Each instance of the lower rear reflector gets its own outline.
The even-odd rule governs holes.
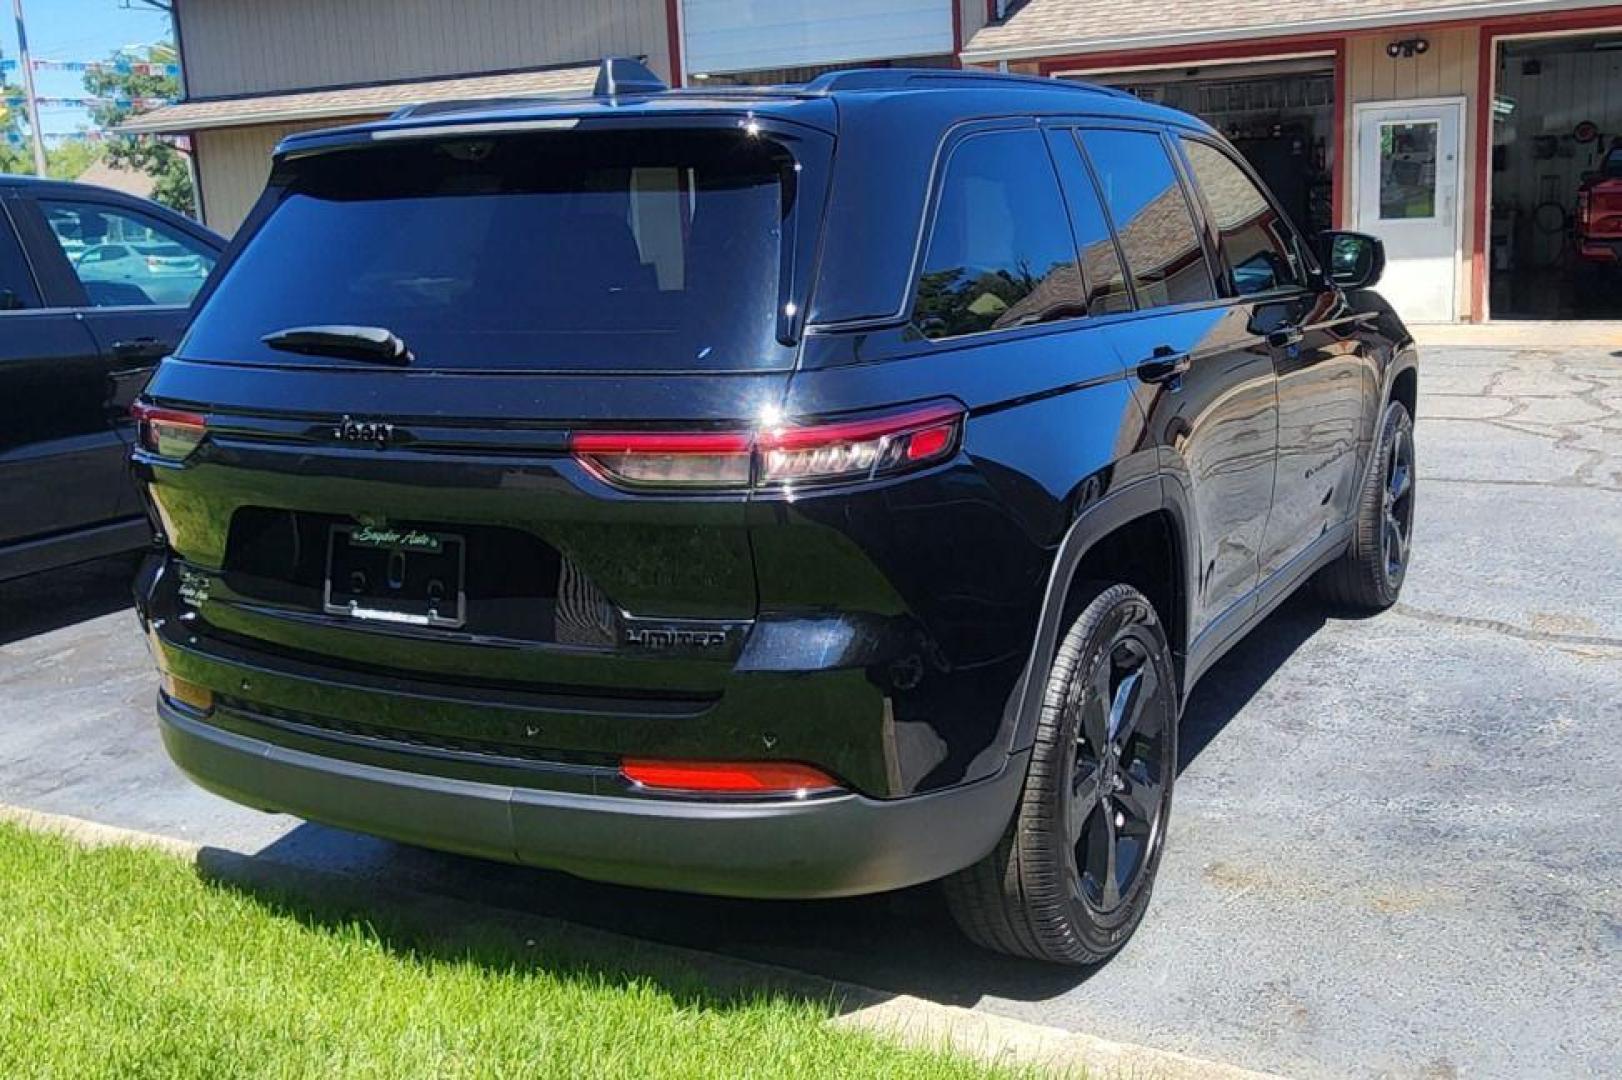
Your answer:
[[[789,762],[668,761],[643,759],[626,759],[621,764],[620,773],[629,780],[645,788],[667,791],[731,794],[793,794],[825,791],[838,788],[839,784],[825,773],[810,766]]]
[[[212,690],[176,677],[165,672],[161,676],[161,684],[164,694],[172,700],[204,713],[211,711],[213,706]]]

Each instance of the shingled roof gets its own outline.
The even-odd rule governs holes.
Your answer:
[[[403,105],[442,101],[578,94],[590,92],[598,71],[597,63],[532,70],[210,99],[191,99],[133,116],[118,127],[125,133],[178,132],[324,118],[386,114]]]
[[[1590,6],[1580,0],[1316,0],[1309,4],[1285,4],[1270,0],[1091,0],[1027,0],[1015,4],[1001,23],[989,24],[974,34],[961,53],[965,62],[980,63],[1058,55],[1182,45],[1314,33],[1336,33],[1423,21],[1434,22]]]

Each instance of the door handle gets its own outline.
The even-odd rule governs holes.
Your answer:
[[[1285,349],[1301,345],[1304,339],[1304,332],[1300,327],[1292,325],[1285,325],[1269,332],[1266,336],[1266,342],[1273,349]]]
[[[1191,358],[1187,352],[1179,353],[1167,346],[1160,346],[1155,349],[1151,358],[1139,364],[1136,370],[1138,378],[1145,383],[1154,384],[1165,383],[1176,379],[1189,371],[1191,367]]]
[[[113,342],[111,349],[114,357],[123,360],[156,360],[173,351],[173,344],[153,337],[141,337]]]

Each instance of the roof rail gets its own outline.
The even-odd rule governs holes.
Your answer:
[[[923,68],[869,68],[865,69],[847,69],[825,73],[804,85],[807,92],[822,94],[856,90],[902,90],[930,84],[941,85],[959,84],[1035,88],[1099,94],[1117,97],[1132,97],[1123,91],[1087,83],[1035,76],[969,69]]]

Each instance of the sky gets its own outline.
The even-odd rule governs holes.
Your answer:
[[[133,0],[22,0],[31,52],[34,58],[64,61],[104,60],[112,51],[124,46],[150,44],[170,37],[168,16]],[[81,73],[41,71],[36,73],[36,92],[43,97],[84,97]],[[47,134],[73,132],[91,123],[87,112],[74,107],[51,107],[41,109],[41,125]],[[10,0],[0,0],[0,55],[15,60],[19,51]],[[21,83],[21,73],[13,71],[6,76],[13,88]]]

